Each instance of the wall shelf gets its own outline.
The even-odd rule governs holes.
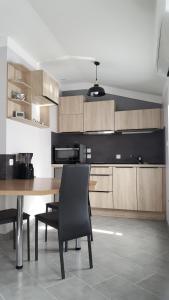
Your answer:
[[[24,87],[27,88],[32,89],[32,88],[29,84],[25,82],[20,80],[10,79],[9,78],[9,82],[11,82],[11,83],[20,87]]]
[[[49,127],[45,125],[38,122],[35,122],[35,121],[24,118],[18,117],[9,117],[9,119],[17,121],[25,124],[40,128],[47,128]]]
[[[37,102],[33,101],[32,92],[33,94],[32,83],[32,79],[31,72],[29,69],[22,65],[9,62],[8,65],[8,87],[7,110],[7,117],[10,119],[39,128],[49,128],[49,104],[51,105],[48,99],[43,100],[43,102],[40,98]],[[19,100],[14,98],[13,95],[15,93],[25,94],[25,100]],[[18,117],[14,117],[15,112],[24,112],[25,118]],[[38,106],[34,109],[34,104]],[[37,121],[32,120],[36,119]]]
[[[8,100],[18,104],[22,104],[20,105],[24,104],[31,105],[31,103],[25,100],[18,100],[14,98],[8,98]]]

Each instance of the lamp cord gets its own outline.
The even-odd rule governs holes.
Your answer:
[[[96,84],[97,82],[97,64],[96,66]]]

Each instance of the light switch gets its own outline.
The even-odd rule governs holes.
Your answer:
[[[116,159],[121,159],[121,154],[116,154]]]
[[[87,155],[87,159],[91,159],[91,153],[88,153]]]
[[[88,154],[91,153],[91,148],[87,148],[87,152]]]

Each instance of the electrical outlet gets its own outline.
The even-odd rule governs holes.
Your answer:
[[[14,164],[14,160],[13,159],[9,159],[9,166],[13,166]]]
[[[116,159],[121,159],[121,154],[116,154]]]
[[[87,155],[87,159],[91,159],[91,153],[88,153]]]
[[[90,154],[91,152],[91,148],[87,148],[87,154]]]

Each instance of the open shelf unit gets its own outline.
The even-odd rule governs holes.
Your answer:
[[[7,111],[7,117],[13,120],[41,128],[45,128],[49,127],[49,107],[45,105],[46,106],[41,106],[39,102],[35,105],[35,103],[32,99],[32,86],[31,71],[23,65],[9,62],[8,65],[8,88]],[[15,112],[24,112],[24,117],[14,117]],[[16,93],[20,94],[24,94],[24,100],[17,99]],[[35,107],[36,106],[36,110]],[[34,114],[33,113],[34,110]]]

